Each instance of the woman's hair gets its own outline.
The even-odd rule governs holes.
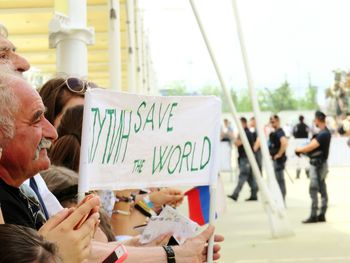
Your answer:
[[[14,262],[19,263],[37,263],[60,262],[59,258],[57,254],[57,249],[55,245],[47,241],[34,230],[26,227],[8,224],[2,224],[0,227],[0,242],[1,246],[0,253],[0,263],[10,263]]]
[[[50,150],[50,155],[51,163],[58,166],[63,166],[68,168],[78,173],[79,166],[81,138],[83,115],[83,105],[79,105],[74,107],[67,109],[61,120],[61,122],[57,129],[58,134],[58,138],[53,145]]]
[[[112,229],[110,220],[111,220],[110,216],[107,213],[102,207],[99,212],[100,214],[100,222],[99,226],[106,236],[108,240],[108,242],[111,242],[116,241],[115,236]]]
[[[48,170],[43,171],[40,173],[44,180],[48,188],[55,196],[59,201],[63,207],[70,207],[77,204],[78,182],[78,174],[72,170],[61,166],[52,165]]]
[[[50,123],[54,125],[55,120],[59,115],[69,100],[74,97],[84,97],[84,93],[75,93],[70,91],[67,87],[66,82],[65,84],[66,78],[55,78],[46,82],[42,87],[39,92],[40,95],[46,108],[45,117]]]

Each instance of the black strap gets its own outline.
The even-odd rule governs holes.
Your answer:
[[[30,186],[33,190],[37,196],[44,214],[47,220],[49,217],[49,215],[44,202],[41,196],[36,182],[34,178],[32,178],[34,177],[30,178]]]
[[[175,256],[175,254],[173,248],[170,246],[163,245],[162,247],[163,247],[166,253],[167,257],[167,263],[176,263]]]

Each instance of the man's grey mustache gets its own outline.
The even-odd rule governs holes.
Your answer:
[[[34,160],[38,160],[40,151],[43,149],[48,149],[50,148],[52,144],[51,140],[45,139],[47,138],[42,138],[35,152]]]

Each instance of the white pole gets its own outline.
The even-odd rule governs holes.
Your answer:
[[[145,82],[147,93],[148,94],[152,94],[151,87],[151,82],[150,77],[151,79],[150,72],[150,55],[148,39],[147,34],[145,38],[144,37],[145,45],[145,54],[144,52],[145,60]]]
[[[261,178],[261,174],[255,158],[254,154],[252,150],[239,118],[238,114],[226,85],[221,73],[221,71],[218,65],[205,31],[203,27],[198,13],[193,0],[190,0],[191,7],[195,16],[203,38],[210,56],[217,75],[219,80],[221,84],[222,89],[227,100],[234,120],[238,129],[243,145],[249,161],[252,167],[253,172],[256,177],[257,183],[263,198],[263,205],[269,216],[272,217],[272,216],[279,217],[283,216],[280,211],[276,210],[276,204],[262,179]],[[209,243],[209,247],[208,250],[212,249],[213,244]],[[212,262],[212,258],[208,258],[208,262]],[[275,229],[271,226],[272,232]]]
[[[216,204],[217,194],[217,175],[216,177],[216,181],[212,182],[210,186],[210,198],[209,217],[209,224],[211,225],[215,225]],[[209,240],[208,243],[207,258],[207,262],[213,262],[213,253],[214,239],[214,235],[212,235]]]
[[[142,87],[142,38],[142,26],[143,28],[142,20],[141,15],[142,17],[142,11],[139,5],[139,0],[136,0],[135,4],[136,6],[136,28],[135,26],[136,32],[135,31],[136,39],[136,44],[137,42],[136,48],[137,66],[136,70],[137,82],[137,92],[143,94],[144,94],[144,91]]]
[[[127,65],[128,71],[128,91],[134,93],[136,92],[135,81],[135,33],[134,6],[134,0],[127,0],[126,2],[127,20],[128,42],[128,67]]]
[[[88,73],[88,68],[87,45],[93,44],[94,40],[94,32],[93,28],[86,28],[86,12],[87,8],[86,4],[86,0],[70,0],[67,2],[68,6],[68,14],[61,14],[55,13],[55,14],[49,25],[49,44],[50,48],[56,48],[56,64],[58,73],[64,73],[68,75],[74,75],[80,77],[87,77]]]
[[[145,35],[144,28],[142,28],[141,37],[141,59],[142,83],[142,88],[145,94],[148,94],[148,91],[146,85],[146,54]]]
[[[252,101],[254,113],[256,118],[257,128],[257,133],[261,142],[261,148],[267,176],[268,180],[268,185],[278,209],[283,214],[283,218],[277,219],[279,218],[275,218],[271,223],[274,230],[272,234],[275,237],[290,235],[292,231],[286,215],[285,207],[282,195],[276,179],[269,152],[267,145],[267,140],[264,132],[260,109],[255,88],[253,81],[252,75],[250,69],[248,57],[247,52],[245,45],[245,41],[240,20],[239,13],[237,5],[236,0],[232,0],[233,11],[236,23],[236,27],[241,50],[242,57],[244,65],[250,97]]]
[[[120,25],[120,7],[119,0],[108,0],[109,20],[109,73],[110,87],[111,89],[120,91],[122,88],[122,83],[121,60],[121,48]]]

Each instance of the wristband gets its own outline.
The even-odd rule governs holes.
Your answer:
[[[130,196],[131,197],[120,196],[122,197],[116,196],[115,197],[115,202],[124,202],[129,203],[133,202],[133,198]]]
[[[139,202],[133,207],[146,217],[150,217],[153,215],[150,213],[151,212],[147,210],[142,207],[139,203]]]
[[[176,263],[175,256],[175,254],[173,248],[170,246],[162,245],[164,246],[162,246],[166,253],[167,259],[167,263]]]
[[[143,199],[147,206],[151,209],[155,208],[154,207],[154,204],[150,199],[148,195],[143,198]]]
[[[128,216],[131,214],[130,211],[127,211],[115,209],[116,210],[112,210],[112,214],[118,214]]]

